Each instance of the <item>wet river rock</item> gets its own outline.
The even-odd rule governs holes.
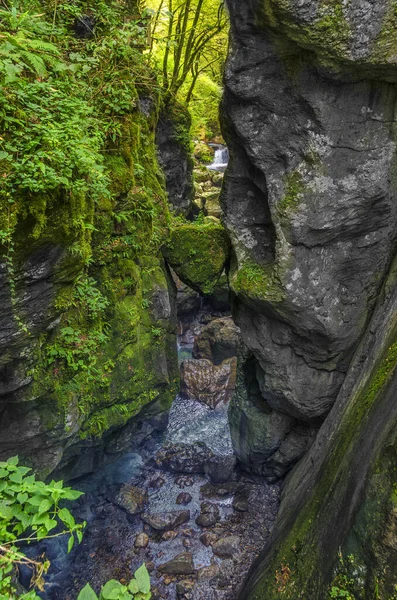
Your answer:
[[[240,552],[240,548],[239,546],[240,542],[240,538],[237,536],[230,536],[219,539],[213,546],[213,553],[222,558],[229,558]]]
[[[191,552],[183,552],[173,558],[169,561],[163,564],[158,567],[158,571],[164,574],[171,575],[189,575],[194,573],[195,571],[193,560],[193,556]]]
[[[169,443],[164,445],[162,449],[156,454],[156,464],[160,467],[175,473],[198,474],[207,474],[213,483],[222,483],[231,478],[235,466],[236,460],[233,455],[216,455],[202,442],[196,442],[192,444],[175,444]]]
[[[211,527],[215,525],[220,519],[220,512],[219,507],[215,504],[209,502],[205,502],[201,504],[201,512],[199,516],[195,520],[196,524],[201,527]]]
[[[183,510],[181,511],[176,511],[166,512],[154,514],[142,514],[141,519],[146,523],[155,530],[160,531],[169,531],[189,521],[190,519],[190,510]]]
[[[114,503],[121,508],[131,515],[135,515],[140,513],[143,511],[144,507],[148,500],[148,495],[146,491],[138,487],[126,484],[121,487],[118,493],[114,499]]]
[[[241,340],[240,329],[234,323],[231,317],[214,319],[204,327],[199,335],[195,338],[193,350],[193,356],[197,359],[206,359],[217,365],[221,364],[225,360],[237,356],[238,350]]]
[[[181,366],[181,393],[192,399],[197,399],[214,409],[218,404],[227,402],[230,400],[235,388],[236,382],[237,358],[225,359],[220,365],[214,365],[210,360],[204,359],[189,359],[184,361]]]
[[[149,542],[149,537],[146,533],[142,532],[137,535],[137,536],[134,544],[136,548],[145,548],[148,546]]]
[[[192,501],[192,497],[189,493],[185,492],[181,492],[177,497],[176,500],[176,504],[181,505],[187,505]]]

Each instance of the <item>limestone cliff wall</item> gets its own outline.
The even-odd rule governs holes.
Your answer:
[[[395,434],[396,298],[395,273],[397,204],[396,199],[396,15],[394,2],[323,2],[286,0],[240,2],[229,0],[231,23],[231,47],[226,71],[223,107],[224,133],[232,156],[222,195],[224,222],[233,244],[230,276],[234,314],[247,348],[240,358],[240,375],[230,414],[235,451],[246,468],[272,478],[281,475],[307,452],[286,482],[280,513],[272,538],[246,584],[240,598],[259,599],[294,598],[326,599],[331,584],[340,589],[351,578],[349,592],[357,598],[392,598],[395,591]],[[350,566],[338,558],[339,549],[354,556]]]
[[[252,356],[251,361],[261,400],[260,407],[270,438],[283,421],[278,447],[296,428],[305,433],[298,444],[289,443],[287,462],[297,460],[332,407],[346,375],[354,352],[368,325],[377,298],[395,252],[397,209],[395,120],[396,92],[394,64],[391,8],[384,2],[371,5],[371,19],[352,2],[346,10],[341,3],[281,2],[229,2],[232,25],[230,57],[226,69],[223,107],[224,133],[230,146],[231,160],[223,193],[224,222],[234,246],[229,280],[234,296],[234,314]],[[261,447],[239,449],[244,410],[237,394],[232,417],[236,446],[243,460],[255,470],[265,472],[274,470],[268,462],[277,448],[263,440]]]

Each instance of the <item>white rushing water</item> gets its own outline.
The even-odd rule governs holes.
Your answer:
[[[215,149],[214,162],[207,167],[212,170],[223,172],[225,171],[228,165],[229,159],[229,152],[227,147],[222,145],[218,145],[210,144]]]

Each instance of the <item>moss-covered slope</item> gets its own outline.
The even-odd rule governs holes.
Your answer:
[[[16,35],[42,38],[39,46],[58,58],[57,66],[48,65],[41,75],[27,68],[13,79],[2,73],[3,120],[6,125],[0,159],[3,172],[0,205],[1,258],[0,267],[2,313],[0,317],[0,455],[5,457],[17,453],[45,474],[79,454],[82,447],[106,446],[106,435],[117,430],[146,407],[158,412],[169,406],[177,387],[176,318],[174,307],[174,286],[158,249],[168,234],[169,217],[164,178],[156,159],[155,131],[159,115],[160,95],[155,76],[145,63],[139,48],[145,38],[145,27],[136,24],[138,12],[134,3],[58,3],[55,17],[51,3],[42,2],[28,8],[40,14],[41,28],[29,30],[37,21],[22,21],[16,27]],[[75,19],[86,11],[94,13],[95,41],[85,32],[83,39],[76,37]],[[53,18],[57,29],[50,36]],[[80,464],[80,472],[92,466]]]

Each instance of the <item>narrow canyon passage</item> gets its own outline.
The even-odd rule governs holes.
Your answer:
[[[227,301],[227,288],[217,297],[202,297],[179,282],[178,304],[179,310],[179,327],[178,346],[181,369],[181,388],[185,392],[176,396],[169,413],[145,422],[136,435],[130,449],[115,462],[101,468],[93,475],[71,482],[74,487],[86,493],[74,507],[75,518],[88,521],[83,543],[70,554],[66,556],[66,540],[49,540],[40,547],[52,561],[44,597],[49,600],[69,600],[75,598],[88,579],[94,587],[114,577],[125,582],[144,561],[151,572],[152,598],[172,600],[181,597],[199,600],[234,600],[253,560],[257,556],[273,527],[278,508],[280,483],[268,484],[262,477],[246,475],[238,470],[233,452],[228,421],[228,408],[235,384],[236,357],[240,340],[239,331],[232,322]]]
[[[0,600],[397,600],[397,0],[0,0]]]

